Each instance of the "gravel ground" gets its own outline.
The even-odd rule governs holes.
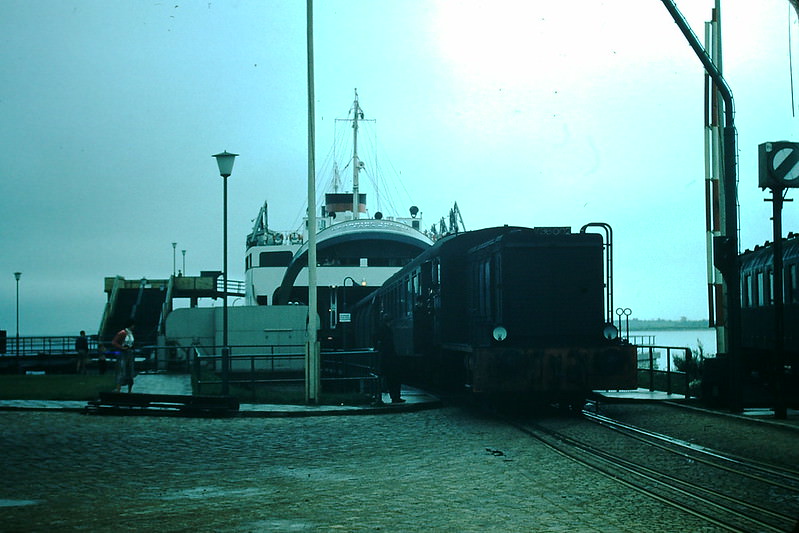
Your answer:
[[[603,404],[600,408],[600,413],[632,424],[688,441],[693,443],[788,468],[799,470],[799,426],[795,419],[778,425],[773,423],[773,419],[761,418],[748,418],[709,411],[686,408],[663,403],[626,403],[624,404]]]

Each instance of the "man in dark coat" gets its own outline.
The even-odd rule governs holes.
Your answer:
[[[401,403],[405,401],[401,396],[401,371],[399,358],[396,352],[393,333],[390,316],[386,314],[383,315],[378,335],[378,348],[381,354],[382,368],[383,373],[392,403]]]

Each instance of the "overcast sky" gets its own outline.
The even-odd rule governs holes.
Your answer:
[[[321,164],[333,145],[336,118],[346,117],[357,86],[366,116],[374,119],[383,161],[431,226],[457,201],[468,230],[504,224],[572,226],[575,231],[588,221],[608,222],[614,229],[616,306],[631,307],[635,318],[706,318],[706,279],[702,67],[660,0],[536,1],[326,0],[315,4],[317,157]],[[222,183],[211,155],[226,150],[240,154],[229,182],[229,262],[231,279],[243,279],[244,240],[262,203],[268,200],[272,227],[293,230],[305,206],[307,181],[306,26],[305,1],[3,0],[0,21],[0,105],[3,178],[0,182],[0,328],[15,332],[15,271],[20,271],[20,335],[96,333],[105,301],[103,277],[166,278],[173,272],[173,242],[177,242],[177,268],[181,270],[185,248],[187,275],[222,268]],[[757,185],[757,144],[773,140],[799,140],[791,100],[789,28],[798,60],[799,32],[787,0],[722,0],[724,69],[735,99],[740,161],[741,247],[751,247],[771,238],[770,205]],[[695,32],[702,38],[713,0],[677,1]],[[783,213],[786,232],[799,230],[798,206],[790,202]]]

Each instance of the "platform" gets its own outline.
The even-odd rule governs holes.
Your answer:
[[[610,400],[647,401],[664,401],[668,400],[675,401],[687,400],[686,395],[673,393],[670,394],[662,391],[651,391],[645,388],[640,388],[633,390],[621,390],[593,391],[596,396]]]

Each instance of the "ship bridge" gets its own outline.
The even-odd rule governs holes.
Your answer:
[[[346,276],[352,277],[358,284],[378,288],[388,277],[432,245],[432,241],[418,230],[397,221],[380,219],[356,219],[332,225],[317,234],[318,286],[333,286],[342,284]],[[304,243],[294,256],[288,266],[274,303],[286,305],[292,298],[293,290],[301,273],[308,265],[308,243]],[[308,281],[301,280],[306,286]]]

